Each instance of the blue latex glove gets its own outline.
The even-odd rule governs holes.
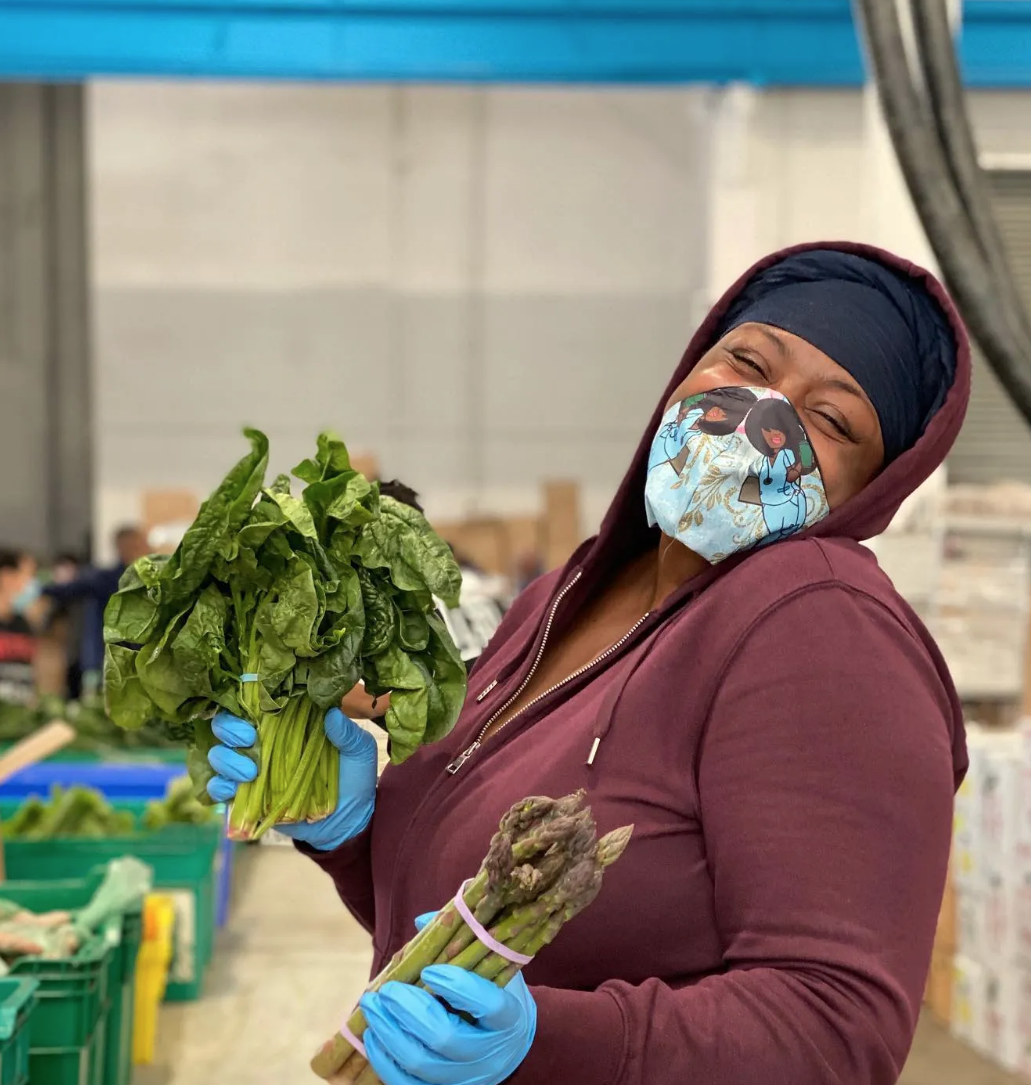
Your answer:
[[[277,830],[318,850],[329,851],[364,831],[371,820],[374,809],[377,777],[377,747],[375,739],[337,709],[330,709],[324,722],[327,737],[340,752],[339,798],[336,810],[326,818],[319,821],[276,825]],[[212,731],[221,744],[210,749],[208,761],[217,774],[207,785],[208,794],[217,802],[231,802],[239,784],[256,779],[258,768],[251,759],[236,751],[254,746],[257,735],[254,726],[222,710],[212,720]]]
[[[530,1049],[536,1030],[536,1005],[520,973],[502,990],[486,979],[449,965],[436,965],[424,968],[420,976],[430,991],[395,982],[387,983],[377,992],[364,995],[360,1004],[368,1025],[363,1038],[369,1062],[385,1085],[496,1085],[516,1071]],[[478,1022],[474,1025],[446,1010],[433,994],[439,995],[454,1009],[469,1014]],[[437,914],[431,911],[416,918],[415,925],[419,931]]]

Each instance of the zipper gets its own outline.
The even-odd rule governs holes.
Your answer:
[[[473,743],[459,754],[446,768],[448,774],[455,775],[482,746],[491,727],[525,691],[538,669],[546,647],[557,610],[564,597],[582,576],[579,571],[576,576],[562,591],[555,600],[548,618],[539,651],[527,676],[516,691],[484,724]],[[621,649],[650,616],[650,610],[638,620],[621,638],[592,660],[535,697],[500,727],[496,733],[500,733],[512,722],[546,697],[583,675]],[[494,684],[481,694],[481,698],[492,688]]]
[[[580,579],[582,575],[582,570],[578,570],[573,579],[562,588],[551,607],[538,653],[527,675],[511,698],[502,705],[487,721],[472,744],[460,753],[446,768],[448,774],[454,775],[480,747],[490,727],[518,698],[527,687],[538,669],[546,647],[558,608],[565,597]],[[479,704],[497,686],[497,678],[478,695],[476,700]]]

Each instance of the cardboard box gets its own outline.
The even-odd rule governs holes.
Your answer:
[[[1018,865],[1016,877],[1017,882],[1015,907],[1016,912],[1018,951],[1018,960],[1026,967],[1031,969],[1031,866],[1021,861]]]
[[[1023,967],[1018,970],[1017,1041],[1017,1072],[1026,1078],[1031,1078],[1031,968]]]
[[[934,945],[936,952],[954,954],[957,944],[957,936],[956,891],[950,875],[947,880],[939,913]]]
[[[933,956],[929,975],[925,1000],[929,1010],[940,1024],[948,1026],[952,1015],[952,997],[954,977],[954,958],[951,953],[936,951]]]
[[[583,539],[581,524],[579,483],[572,481],[561,481],[555,480],[544,483],[544,563],[547,570],[563,566]]]
[[[1011,965],[1002,969],[986,969],[985,974],[985,991],[984,1008],[985,1016],[984,1053],[1007,1071],[1015,1072],[1020,1062],[1022,1042],[1020,1029],[1022,1018],[1020,1003],[1023,983],[1023,970]]]
[[[351,467],[370,481],[381,479],[380,465],[377,456],[373,453],[359,453],[350,455]]]
[[[1021,737],[1020,776],[1017,805],[1017,844],[1018,852],[1029,858],[1028,864],[1031,868],[1031,719],[1024,718],[1019,725],[1019,733]]]
[[[147,536],[151,551],[157,553],[172,553],[193,522],[200,508],[201,499],[195,492],[188,490],[148,490],[143,492],[141,501],[143,517],[142,525]]]
[[[1015,871],[1022,804],[1021,793],[1024,747],[1022,735],[1015,731],[1005,731],[991,736],[977,760],[978,779],[975,786],[978,809],[979,854],[976,860],[985,889],[990,889],[997,885],[1000,877],[1012,877]]]
[[[977,892],[981,890],[979,861],[980,853],[980,764],[984,743],[981,729],[973,724],[968,731],[968,745],[970,768],[956,795],[954,809],[952,870],[954,884],[960,892]]]
[[[974,959],[997,970],[1012,968],[1020,958],[1022,921],[1018,916],[1018,906],[1021,888],[1013,870],[1006,874],[989,873],[985,891],[981,901],[980,940],[980,954]]]
[[[972,961],[981,962],[984,957],[983,930],[984,915],[983,894],[972,890],[962,889],[956,891],[955,900],[956,934],[956,954]]]
[[[950,1026],[951,1032],[956,1039],[980,1051],[985,1051],[987,1038],[985,970],[982,965],[958,955],[954,960]]]

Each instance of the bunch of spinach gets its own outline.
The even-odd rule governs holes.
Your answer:
[[[306,486],[295,496],[286,475],[265,484],[269,443],[261,432],[246,429],[252,448],[205,502],[173,555],[142,558],[127,570],[105,613],[105,694],[108,713],[123,728],[134,729],[157,717],[190,746],[188,765],[199,797],[212,774],[206,757],[214,742],[210,721],[219,707],[256,724],[258,779],[240,788],[230,815],[234,836],[256,837],[277,821],[315,820],[329,814],[337,804],[338,756],[324,736],[323,714],[361,679],[372,696],[391,695],[385,720],[393,762],[402,762],[422,744],[442,738],[454,724],[465,697],[466,671],[459,654],[435,608],[434,595],[455,606],[462,578],[452,553],[420,513],[385,496],[351,466],[345,444],[328,433],[319,436],[317,454],[292,472]]]

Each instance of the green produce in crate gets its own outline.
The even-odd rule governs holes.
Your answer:
[[[130,855],[108,863],[102,882],[85,907],[76,910],[62,909],[38,914],[11,900],[0,898],[0,959],[6,962],[29,956],[52,960],[70,957],[104,924],[133,906],[138,906],[153,884],[153,875],[150,867]]]
[[[152,800],[148,803],[142,819],[142,827],[150,831],[158,831],[168,825],[175,824],[203,825],[215,819],[215,812],[211,807],[201,804],[195,796],[192,783],[188,775],[174,779],[169,785],[164,800]]]
[[[150,720],[136,731],[127,731],[117,726],[107,714],[100,696],[85,697],[77,701],[66,701],[53,695],[43,696],[35,706],[0,701],[0,743],[13,743],[31,734],[52,720],[60,719],[70,724],[76,731],[76,737],[68,748],[74,750],[102,754],[128,750],[172,748],[180,744],[180,740],[170,734],[166,725],[159,720]]]
[[[213,774],[206,757],[214,742],[210,721],[219,707],[250,721],[258,728],[257,779],[240,787],[229,817],[234,836],[257,837],[278,821],[319,820],[337,807],[338,753],[325,737],[322,717],[361,679],[371,695],[392,694],[385,721],[394,762],[402,762],[422,744],[442,738],[452,727],[464,701],[466,677],[462,660],[435,608],[434,595],[456,606],[462,577],[450,550],[417,511],[389,498],[351,467],[345,444],[327,433],[319,436],[317,454],[293,470],[306,486],[294,496],[287,475],[265,484],[269,445],[263,433],[247,430],[252,448],[209,497],[172,557],[145,557],[127,570],[105,613],[105,687],[108,712],[118,725],[133,730],[155,717],[178,729],[190,747],[188,765],[199,798]]]
[[[134,831],[133,814],[128,811],[115,810],[100,792],[88,787],[76,786],[64,789],[55,784],[48,803],[36,797],[30,797],[2,827],[3,836],[8,839],[43,840],[67,837],[89,837],[98,838],[129,835]]]

